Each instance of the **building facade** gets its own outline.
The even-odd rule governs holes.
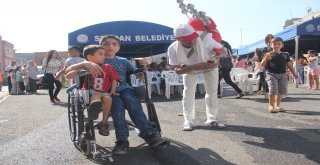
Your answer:
[[[15,60],[17,61],[17,65],[22,65],[26,64],[26,62],[30,60],[34,60],[36,65],[39,66],[41,66],[44,59],[47,53],[48,52],[36,52],[32,53],[15,53]],[[68,52],[66,51],[58,51],[59,57],[60,57],[62,62],[64,62],[68,57]]]
[[[0,66],[1,72],[4,76],[5,68],[5,67],[11,63],[11,61],[15,60],[14,55],[15,54],[14,45],[11,43],[7,41],[3,40],[2,41],[2,37],[0,34]]]

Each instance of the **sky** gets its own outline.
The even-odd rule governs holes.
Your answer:
[[[132,20],[150,22],[160,24],[174,28],[180,24],[188,22],[188,17],[182,14],[178,4],[175,0],[74,0],[1,0],[0,11],[0,34],[3,40],[13,43],[17,53],[44,52],[53,49],[60,51],[66,51],[68,47],[68,33],[90,25],[106,22],[115,21]],[[284,21],[292,18],[303,17],[306,13],[307,8],[311,7],[313,11],[320,11],[320,0],[184,0],[185,4],[192,3],[198,11],[205,11],[216,23],[223,39],[229,42],[233,48],[237,48],[241,45],[248,45],[264,38],[267,33],[273,34],[283,30]]]

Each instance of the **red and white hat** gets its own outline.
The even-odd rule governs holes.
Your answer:
[[[188,22],[188,24],[189,24],[197,31],[207,31],[205,30],[213,31],[217,29],[217,27],[215,23],[211,17],[208,17],[210,21],[210,23],[207,27],[207,30],[206,27],[204,25],[202,20],[200,19],[195,18],[191,18]]]
[[[182,41],[188,41],[196,39],[198,37],[199,37],[198,33],[196,33],[192,26],[188,24],[180,24],[178,27],[173,30],[173,34],[174,34],[176,38]]]

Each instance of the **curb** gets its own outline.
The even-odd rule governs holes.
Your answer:
[[[9,95],[7,91],[1,91],[0,94],[0,104],[4,99],[5,101],[5,98]]]

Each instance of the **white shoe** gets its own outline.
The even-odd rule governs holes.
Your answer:
[[[208,126],[209,126],[220,129],[226,128],[226,125],[225,124],[218,121],[212,121],[210,122],[206,122],[205,125]]]
[[[192,131],[193,129],[193,125],[191,124],[184,124],[182,127],[182,131]]]

